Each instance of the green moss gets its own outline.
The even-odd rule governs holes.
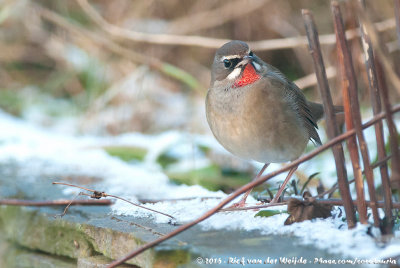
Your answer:
[[[177,172],[167,172],[168,177],[169,175],[170,180],[178,184],[183,184],[192,185],[197,184],[202,186],[208,189],[213,191],[222,190],[228,192],[238,188],[243,185],[249,182],[251,176],[246,173],[233,172],[231,173],[227,172],[223,172],[219,166],[215,165],[212,165],[202,168],[179,173]]]
[[[24,106],[24,102],[22,98],[18,95],[18,91],[17,90],[13,90],[3,89],[4,90],[0,90],[0,107],[5,110],[5,111],[14,115],[19,116],[21,115],[21,112]]]
[[[3,256],[1,258],[4,263],[4,267],[39,268],[55,268],[53,267],[62,268],[70,268],[77,267],[76,260],[68,258],[51,255],[40,252],[34,251],[14,245],[9,244],[7,248],[2,253]]]
[[[189,251],[181,250],[162,250],[164,251],[159,251],[156,257],[155,262],[153,265],[154,268],[174,268],[180,265],[188,264],[191,260],[191,255],[187,252]]]
[[[36,250],[40,250],[52,254],[75,258],[82,256],[89,256],[93,254],[93,249],[87,238],[79,230],[75,224],[60,220],[50,220],[43,215],[39,215],[37,211],[14,206],[0,206],[0,216],[2,223],[2,229],[7,239],[25,247]]]
[[[167,154],[163,154],[161,155],[157,158],[157,162],[164,168],[165,168],[169,165],[177,162],[179,160]]]
[[[211,149],[210,148],[210,147],[203,145],[198,145],[198,148],[203,152],[206,154],[209,153]]]
[[[109,228],[102,228],[87,224],[82,224],[66,221],[63,218],[54,220],[53,218],[30,208],[26,208],[15,206],[0,206],[0,231],[2,238],[22,247],[31,250],[53,255],[66,257],[72,259],[85,258],[101,254],[109,258],[116,259],[121,257],[144,243],[132,233],[119,232]],[[150,250],[127,262],[142,267],[150,267],[154,260],[154,251]]]
[[[112,146],[107,146],[109,147],[104,147],[104,149],[109,155],[117,157],[123,160],[128,162],[134,160],[143,161],[147,153],[147,150],[142,148],[136,147],[132,147]]]

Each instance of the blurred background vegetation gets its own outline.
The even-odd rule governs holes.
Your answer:
[[[318,92],[309,75],[313,73],[312,61],[306,44],[285,48],[285,38],[304,36],[305,32],[301,12],[302,8],[310,9],[314,14],[320,35],[333,33],[330,5],[330,1],[310,0],[235,0],[231,1],[213,0],[171,0],[165,1],[143,0],[90,0],[63,1],[45,0],[34,1],[24,0],[0,0],[0,108],[8,113],[67,132],[90,134],[113,135],[133,131],[145,133],[158,133],[168,130],[181,130],[193,133],[210,133],[206,122],[204,110],[204,99],[210,79],[210,67],[216,49],[227,40],[236,39],[248,41],[272,40],[279,39],[273,49],[259,47],[254,50],[262,59],[277,67],[292,80],[296,80],[310,100],[320,101]],[[394,19],[393,0],[367,0],[368,10],[378,28],[381,37],[394,61],[399,62],[400,56]],[[359,79],[359,90],[362,103],[369,107],[368,89],[360,40],[356,38],[351,41],[354,62]],[[333,42],[322,45],[325,63],[329,68],[334,101],[340,103],[341,95],[335,70],[337,62],[335,50],[334,36],[329,36]],[[348,3],[341,2],[347,29],[357,28],[357,21]],[[398,102],[397,96],[393,96],[393,103]]]
[[[329,34],[333,32],[329,1],[309,0],[294,1],[286,0],[277,1],[259,0],[220,1],[209,0],[199,1],[108,0],[84,1],[55,1],[1,0],[0,8],[0,107],[9,113],[39,121],[44,124],[50,124],[60,116],[77,116],[81,118],[79,128],[81,132],[118,134],[129,131],[156,132],[172,128],[198,132],[208,131],[205,121],[203,100],[210,80],[210,67],[216,48],[204,47],[207,43],[197,45],[176,45],[134,41],[113,34],[95,20],[96,16],[117,28],[157,35],[183,35],[216,38],[215,47],[223,43],[217,39],[236,39],[250,41],[287,38],[305,35],[301,14],[301,8],[311,9],[314,13],[320,34]],[[290,78],[295,80],[314,72],[306,44],[290,49],[254,50],[261,58],[282,70]],[[366,2],[376,23],[394,18],[393,1],[370,1]],[[359,39],[353,39],[352,50],[360,80],[360,94],[365,101],[369,99]],[[396,40],[396,30],[394,24],[381,32],[382,39],[389,44],[393,58],[400,59]],[[331,44],[323,46],[327,66],[336,67],[335,46]],[[348,28],[354,28],[357,23],[346,3],[342,3]],[[309,98],[319,100],[314,85],[305,90]],[[340,91],[333,90],[337,102],[340,102]],[[336,88],[336,79],[331,79],[332,89]]]

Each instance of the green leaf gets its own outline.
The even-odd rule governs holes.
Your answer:
[[[285,212],[286,214],[286,211],[276,210],[262,210],[258,212],[254,217],[268,217],[283,213]]]

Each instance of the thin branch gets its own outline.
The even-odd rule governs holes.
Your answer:
[[[384,165],[387,165],[387,161],[393,156],[389,155],[384,158],[372,164],[371,163],[371,168],[374,169],[378,167],[380,167]],[[324,195],[333,193],[334,191],[338,189],[338,185],[336,182],[331,188],[327,190],[322,193],[317,195],[317,197],[322,198]],[[349,185],[356,181],[353,179],[349,181]],[[364,173],[364,172],[365,171],[361,172]]]
[[[396,29],[398,41],[398,44],[400,44],[400,0],[394,0],[394,8],[396,23]]]
[[[121,56],[134,62],[147,65],[151,68],[156,70],[165,75],[173,78],[187,85],[192,89],[198,90],[200,87],[198,80],[184,70],[155,58],[135,52],[118,44],[107,38],[97,34],[94,32],[78,26],[65,19],[65,18],[54,12],[37,4],[30,3],[42,18],[55,24],[65,29],[78,36],[91,40],[94,44],[102,46],[113,53]]]
[[[390,233],[392,233],[393,226],[392,203],[392,195],[389,178],[387,160],[389,159],[386,155],[383,126],[382,120],[374,125],[376,139],[378,158],[378,163],[383,161],[382,165],[380,165],[380,170],[383,192],[385,204],[384,208],[385,214],[389,228],[387,228]],[[375,61],[375,57],[371,41],[368,32],[361,21],[361,29],[362,37],[361,35],[362,44],[365,56],[365,63],[368,80],[371,102],[374,115],[382,111],[381,99],[379,93],[381,90],[379,87]],[[366,9],[366,5],[365,0],[360,0],[361,4],[364,10]]]
[[[151,203],[166,202],[170,202],[185,201],[197,199],[199,199],[202,201],[210,199],[222,199],[222,197],[188,197],[184,198],[180,198],[164,199],[139,199],[137,200],[141,203]]]
[[[339,188],[337,181],[331,188],[317,195],[316,197],[321,198],[325,195],[327,194],[330,195],[336,190]],[[349,185],[355,182],[355,179],[353,179],[348,182]]]
[[[391,169],[392,171],[390,180],[392,188],[400,189],[400,157],[399,144],[397,138],[398,134],[394,120],[393,116],[393,112],[391,112],[391,101],[390,103],[388,88],[387,89],[385,74],[379,57],[375,56],[376,72],[377,72],[378,82],[380,93],[383,103],[384,110],[386,113],[386,119],[387,125],[389,132],[389,141],[391,153],[392,154]]]
[[[91,198],[98,199],[102,198],[111,197],[122,200],[123,201],[128,202],[128,203],[141,208],[147,210],[166,216],[172,219],[176,219],[174,217],[168,214],[155,210],[148,208],[132,202],[126,199],[122,198],[118,196],[113,195],[87,188],[80,186],[75,185],[61,182],[54,182],[51,184],[63,185],[78,188],[94,193],[91,195],[89,195]]]
[[[102,17],[98,13],[86,0],[76,0],[89,17],[105,31],[114,37],[124,40],[130,40],[136,42],[140,42],[164,45],[170,45],[191,46],[215,49],[230,41],[229,39],[219,39],[199,36],[189,35],[153,34],[135,31],[119,27],[109,23]],[[307,40],[305,36],[299,36],[299,37],[275,39],[247,42],[252,49],[261,51],[264,50],[287,49],[307,45]],[[392,18],[375,24],[378,30],[383,31],[396,27],[395,19]],[[336,43],[335,36],[334,34],[320,35],[320,43],[324,45],[331,45]],[[352,39],[359,36],[359,29],[354,29],[346,31],[347,39]]]
[[[54,216],[54,218],[61,217],[65,216],[67,212],[73,201],[74,201],[80,196],[84,194],[81,192],[75,196],[71,201],[64,209],[63,213],[59,214]]]
[[[385,49],[383,49],[385,46],[381,44],[377,31],[374,26],[369,15],[363,10],[361,6],[358,2],[353,0],[352,2],[358,15],[360,20],[365,27],[368,32],[376,54],[379,58],[386,73],[390,79],[389,80],[395,89],[398,95],[400,94],[400,79],[396,73],[394,68],[393,63],[390,59],[390,57]]]
[[[333,205],[342,206],[343,205],[343,201],[339,199],[316,199],[316,201],[322,204],[329,204]],[[383,208],[384,206],[385,205],[383,201],[378,201],[373,205],[375,205],[379,208]],[[400,202],[397,202],[393,203],[393,208],[399,209],[400,207]],[[369,207],[371,207],[371,201],[366,201],[366,205]],[[357,201],[355,200],[353,200],[354,205],[357,206],[358,206]]]
[[[245,210],[257,210],[265,208],[267,208],[275,206],[287,205],[288,204],[290,199],[297,198],[295,199],[303,200],[302,198],[290,197],[285,197],[283,202],[270,204],[268,203],[264,205],[251,206],[239,208],[233,208],[221,209],[220,212],[236,211]],[[339,199],[325,199],[315,198],[314,200],[319,203],[323,204],[327,204],[339,206],[343,206],[343,200]],[[384,206],[384,202],[382,201],[377,201],[376,204],[378,208],[383,208]],[[393,205],[394,208],[399,209],[400,209],[400,202],[395,202]],[[353,204],[358,207],[358,204],[357,200],[353,200]],[[369,208],[371,205],[370,201],[366,201],[366,204]],[[267,202],[270,200],[266,200]]]
[[[327,132],[328,137],[331,139],[338,135],[339,131],[335,118],[334,108],[327,79],[317,30],[312,13],[308,10],[302,10],[303,18],[309,42],[309,51],[313,59],[314,66],[318,82],[318,86],[323,102],[324,111],[326,120]],[[348,229],[355,227],[356,221],[354,207],[351,201],[351,194],[349,188],[343,148],[341,144],[338,144],[332,147],[338,179],[340,193],[344,201],[344,206],[347,218]]]
[[[168,31],[169,33],[180,34],[180,35],[205,29],[218,26],[237,18],[243,17],[253,12],[258,10],[264,6],[268,2],[271,0],[257,0],[249,1],[237,0],[235,1],[224,2],[223,1],[224,5],[214,9],[201,12],[192,13],[184,16],[184,17],[176,19],[169,23]],[[222,17],[221,14],[225,14]]]
[[[239,207],[231,207],[224,209],[220,209],[219,212],[227,212],[234,211],[251,210],[256,210],[258,209],[271,207],[278,206],[287,205],[288,202],[286,201],[284,202],[274,203],[270,204],[260,205],[255,206]],[[284,198],[285,201],[288,198]]]
[[[188,223],[181,226],[175,230],[165,235],[165,236],[148,243],[132,251],[122,258],[111,263],[106,267],[110,268],[115,267],[136,256],[148,249],[153,247],[173,237],[199,223],[210,217],[240,195],[249,190],[280,174],[289,170],[295,166],[311,159],[320,153],[350,137],[350,136],[355,135],[355,129],[344,133],[334,138],[316,149],[285,166],[245,185],[235,191],[230,195],[224,199],[217,205],[198,218]],[[369,121],[363,125],[363,128],[367,128],[383,118],[386,114],[381,113],[375,116]],[[393,112],[400,111],[400,104],[394,107]]]
[[[294,83],[301,89],[303,89],[311,87],[317,85],[317,80],[315,72],[310,74],[305,76],[301,78],[294,80],[293,83]],[[327,66],[326,71],[327,79],[330,79],[336,77],[337,71],[336,73],[336,68],[332,66],[328,67]]]
[[[338,2],[333,1],[331,5],[334,21],[334,26],[337,39],[337,52],[339,60],[341,64],[342,84],[343,97],[345,101],[346,121],[346,125],[348,129],[355,128],[364,166],[364,169],[371,202],[371,206],[375,227],[379,227],[380,221],[377,208],[375,204],[377,200],[376,199],[373,170],[370,165],[370,160],[367,143],[366,143],[362,128],[362,121],[360,113],[360,108],[358,96],[357,80],[352,62],[351,53],[344,34],[344,26],[341,11]],[[367,211],[365,201],[363,181],[361,174],[361,168],[359,164],[359,161],[356,138],[350,138],[348,143],[351,150],[352,161],[355,174],[357,194],[357,200],[359,205],[358,209],[360,217],[360,222],[363,224],[367,224]]]
[[[1,200],[0,201],[0,205],[24,206],[34,206],[38,207],[45,206],[64,206],[69,204],[73,206],[108,206],[114,204],[113,200],[106,199],[100,200],[61,200],[39,201],[33,200],[11,199],[3,199]]]

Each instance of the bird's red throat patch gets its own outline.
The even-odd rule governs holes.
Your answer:
[[[253,83],[260,79],[260,76],[256,71],[251,63],[248,63],[245,68],[240,78],[236,81],[235,82],[233,86],[236,87],[240,87],[248,85]]]

